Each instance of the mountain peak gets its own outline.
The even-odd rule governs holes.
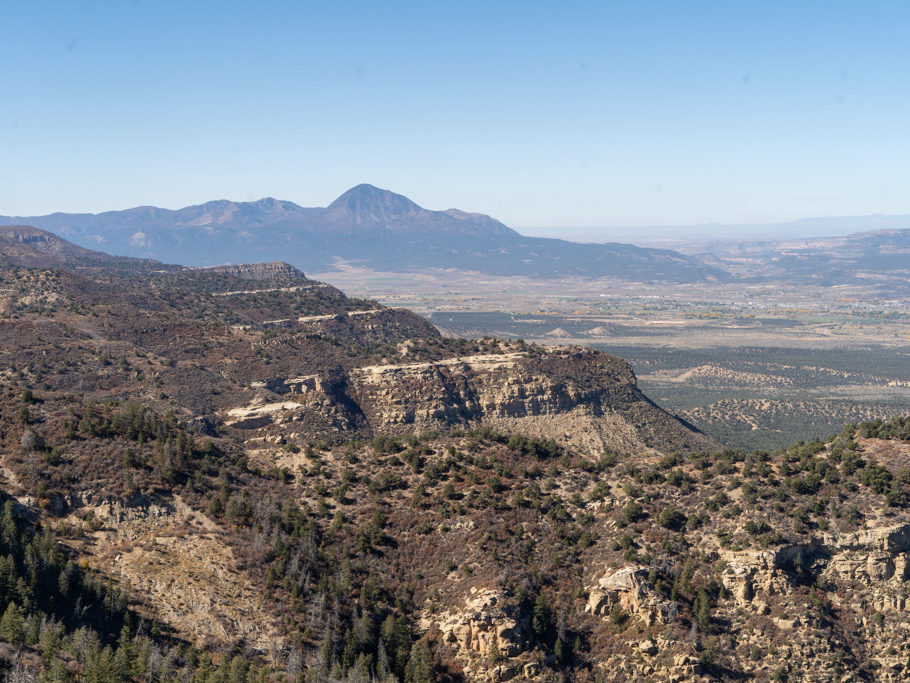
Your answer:
[[[423,211],[421,207],[402,195],[367,184],[360,184],[349,189],[328,206],[328,212],[339,212],[358,214],[368,222],[373,222],[400,216],[413,214]]]
[[[301,207],[293,202],[285,200],[281,200],[273,197],[265,197],[255,201],[249,202],[249,205],[263,210],[296,211],[304,210]]]

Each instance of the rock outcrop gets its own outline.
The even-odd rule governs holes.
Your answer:
[[[857,531],[824,533],[800,543],[786,544],[774,549],[721,553],[725,564],[721,579],[737,607],[758,615],[770,615],[772,623],[778,632],[789,633],[789,651],[803,660],[825,656],[825,646],[812,636],[812,631],[825,623],[824,613],[794,613],[788,606],[788,598],[803,584],[825,587],[832,605],[845,613],[864,615],[860,620],[866,639],[866,652],[877,663],[879,674],[877,680],[895,681],[904,679],[906,662],[910,653],[900,621],[910,600],[910,523],[878,523]]]
[[[270,402],[267,396],[240,422],[236,418],[239,409],[231,411],[229,424],[248,429],[284,422],[305,421],[328,433],[343,424],[363,426],[369,433],[406,434],[429,430],[445,431],[455,428],[489,427],[505,433],[517,432],[532,438],[547,438],[594,457],[606,449],[625,452],[689,452],[716,447],[714,442],[653,404],[637,388],[634,375],[624,360],[586,349],[553,348],[542,351],[513,350],[445,358],[433,361],[392,363],[354,368],[342,377],[303,376],[295,378],[276,378],[254,386],[274,395]],[[286,403],[290,397],[298,401],[298,408]]]
[[[471,587],[463,608],[435,614],[424,614],[420,623],[421,628],[427,631],[436,630],[440,631],[442,642],[454,648],[463,662],[465,675],[471,680],[503,681],[520,677],[525,680],[532,678],[540,671],[539,665],[528,657],[521,657],[529,648],[529,625],[516,606],[507,600],[501,592],[494,589],[481,589]]]
[[[844,533],[824,533],[803,543],[784,545],[774,549],[723,553],[726,567],[722,576],[724,584],[733,594],[741,605],[746,606],[762,596],[785,595],[795,581],[808,577],[833,584],[846,583],[867,588],[874,594],[870,601],[880,603],[882,609],[903,609],[907,591],[904,583],[910,576],[910,524],[900,523]],[[853,592],[853,600],[859,599],[859,593]],[[764,600],[758,600],[762,606],[766,604]]]
[[[665,624],[673,622],[678,612],[678,604],[660,597],[647,577],[648,568],[631,566],[613,571],[609,571],[599,578],[597,585],[588,590],[588,600],[585,611],[595,615],[608,616],[612,614],[629,614],[639,616],[646,626],[650,626],[656,623]]]
[[[172,498],[138,499],[127,503],[116,501],[83,506],[66,520],[71,526],[84,528],[89,537],[79,548],[88,566],[118,578],[133,589],[144,602],[143,609],[178,631],[187,634],[198,645],[217,643],[234,646],[243,645],[266,653],[284,645],[280,628],[259,591],[242,570],[220,527],[207,516],[187,505],[180,496]]]

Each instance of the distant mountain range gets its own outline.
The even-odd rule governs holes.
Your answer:
[[[135,268],[137,264],[87,250],[100,249],[111,254],[197,267],[233,263],[285,261],[307,272],[330,272],[343,262],[382,271],[417,271],[431,269],[451,269],[497,275],[523,275],[542,279],[612,277],[626,281],[684,283],[725,282],[738,279],[818,285],[861,284],[893,292],[910,290],[910,230],[887,229],[833,237],[761,241],[723,240],[688,244],[679,251],[643,247],[620,243],[588,244],[556,239],[524,236],[489,216],[452,209],[437,212],[423,208],[401,195],[363,183],[347,191],[325,208],[308,208],[272,198],[251,202],[214,201],[177,210],[145,207],[94,214],[53,214],[35,217],[0,217],[0,223],[33,226],[66,238],[69,242],[21,227],[0,231],[0,240],[18,240],[18,249],[42,243],[33,265],[55,265],[64,254],[70,266]]]
[[[873,214],[861,216],[842,216],[806,218],[787,222],[738,224],[707,223],[683,225],[653,225],[629,227],[618,226],[606,227],[573,227],[531,228],[524,231],[529,235],[545,237],[556,236],[560,238],[583,242],[600,242],[618,239],[627,240],[632,234],[636,245],[673,249],[685,254],[694,254],[702,252],[705,244],[720,244],[728,242],[783,240],[843,236],[864,232],[910,228],[910,215]]]
[[[704,243],[699,250],[701,258],[736,275],[757,279],[772,279],[811,283],[820,285],[873,284],[894,291],[910,291],[910,229],[897,230],[879,230],[834,237],[802,239]]]
[[[556,239],[525,237],[489,216],[457,210],[430,211],[401,195],[364,184],[348,190],[326,208],[308,208],[272,198],[246,203],[221,200],[175,210],[147,207],[93,214],[55,214],[33,217],[0,217],[0,223],[30,225],[56,233],[81,246],[102,249],[109,253],[193,266],[256,261],[286,261],[306,271],[331,271],[340,260],[379,270],[415,270],[429,268],[450,268],[501,275],[523,275],[537,277],[609,277],[637,281],[695,282],[722,281],[729,278],[725,270],[671,250],[646,248],[617,243],[590,245]]]

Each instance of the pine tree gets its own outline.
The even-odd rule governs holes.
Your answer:
[[[64,662],[60,658],[55,658],[42,680],[51,683],[65,683],[71,680],[70,675],[67,670]]]
[[[550,629],[551,613],[544,594],[541,591],[536,597],[532,613],[532,628],[536,636],[540,639],[544,639]]]
[[[566,648],[563,643],[562,639],[557,638],[555,642],[553,651],[557,661],[560,664],[564,664],[567,655]]]
[[[435,670],[432,653],[426,640],[420,640],[415,643],[411,649],[410,656],[406,669],[405,678],[405,683],[433,683],[435,680]]]
[[[230,663],[228,678],[228,683],[243,683],[247,680],[247,676],[249,672],[250,666],[248,662],[238,655],[233,658]]]
[[[699,629],[704,633],[708,633],[710,630],[711,620],[709,599],[707,593],[704,589],[700,589],[697,595],[693,608],[696,621]]]
[[[197,668],[193,679],[195,683],[206,683],[213,670],[211,659],[208,653],[202,653],[199,659],[199,664]]]
[[[45,620],[42,626],[41,634],[38,646],[46,665],[49,666],[56,656],[59,644],[62,627],[59,627],[53,620],[49,621]]]
[[[411,632],[404,617],[397,617],[389,613],[380,628],[380,633],[382,641],[388,654],[394,662],[393,669],[396,674],[401,675],[404,671],[411,647]]]
[[[120,680],[125,681],[129,679],[132,667],[128,647],[118,647],[111,661],[110,671],[112,680]]]
[[[133,658],[131,672],[134,677],[140,678],[144,676],[148,670],[148,666],[151,653],[151,641],[145,637],[140,638],[138,637],[131,642],[130,648],[133,654]]]
[[[390,667],[386,649],[381,639],[380,638],[377,649],[377,655],[376,676],[380,681],[384,681],[390,673]]]
[[[25,645],[34,646],[38,644],[40,637],[40,620],[33,614],[27,617],[25,621]]]
[[[21,646],[25,643],[24,617],[21,609],[15,602],[11,602],[0,619],[0,635],[10,643],[16,646]]]

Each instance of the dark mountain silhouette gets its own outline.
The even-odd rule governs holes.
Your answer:
[[[671,250],[651,249],[616,243],[592,245],[552,239],[526,237],[488,216],[451,209],[444,211],[426,210],[402,195],[363,184],[350,189],[325,208],[305,208],[289,202],[269,198],[247,203],[220,200],[176,210],[144,207],[98,214],[56,214],[25,218],[0,216],[0,222],[27,224],[55,232],[83,246],[101,248],[111,253],[198,266],[235,262],[285,260],[306,271],[330,270],[340,259],[380,270],[414,270],[426,268],[451,268],[505,275],[611,277],[639,281],[695,282],[727,279],[725,271]]]

